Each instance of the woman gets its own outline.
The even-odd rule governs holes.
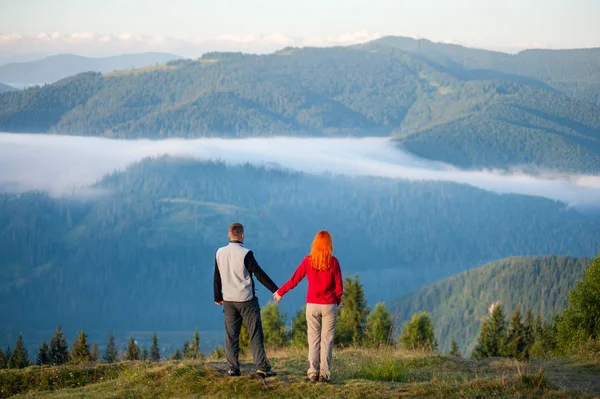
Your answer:
[[[343,285],[340,266],[338,261],[333,255],[332,237],[328,231],[323,230],[317,233],[313,241],[310,255],[306,256],[289,281],[274,293],[275,300],[279,301],[289,291],[298,285],[306,275],[308,279],[308,285],[306,315],[307,322],[309,351],[308,358],[309,363],[308,376],[311,381],[329,382],[331,377],[330,366],[334,341],[334,334],[337,315],[343,292]]]

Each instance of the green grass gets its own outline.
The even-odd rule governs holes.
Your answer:
[[[249,358],[244,358],[241,377],[233,378],[225,376],[227,367],[223,359],[154,363],[146,362],[124,362],[113,365],[70,365],[55,367],[33,367],[23,370],[0,370],[0,398],[15,395],[34,398],[174,398],[218,397],[222,398],[255,397],[306,398],[325,397],[331,398],[400,397],[445,397],[478,398],[547,397],[551,398],[594,397],[600,393],[600,375],[589,370],[574,383],[562,383],[559,377],[564,374],[578,373],[572,362],[565,360],[552,363],[522,363],[505,360],[472,361],[438,354],[387,350],[383,351],[350,349],[334,352],[332,384],[308,383],[306,376],[306,353],[302,350],[290,349],[269,352],[274,369],[279,373],[278,377],[262,380],[255,375]]]
[[[409,375],[408,371],[401,362],[389,359],[378,362],[373,360],[363,364],[357,376],[368,380],[379,381],[400,382],[404,383],[409,382]]]

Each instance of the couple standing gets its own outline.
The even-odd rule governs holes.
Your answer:
[[[341,271],[338,261],[333,255],[332,239],[330,233],[324,230],[317,233],[312,244],[311,254],[306,256],[289,281],[279,288],[260,267],[251,251],[243,247],[244,227],[237,222],[229,227],[229,245],[218,249],[216,254],[214,278],[214,300],[217,305],[222,305],[225,316],[225,351],[229,366],[228,375],[239,376],[240,372],[238,359],[239,351],[239,337],[243,319],[248,330],[257,374],[266,377],[277,375],[272,370],[265,353],[262,327],[258,300],[255,294],[253,275],[268,289],[272,292],[275,300],[279,302],[285,294],[296,286],[306,276],[308,280],[308,286],[306,316],[308,329],[309,359],[308,377],[312,381],[328,382],[331,377],[330,367],[338,307],[341,301],[343,290]]]

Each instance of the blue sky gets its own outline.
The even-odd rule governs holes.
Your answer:
[[[478,47],[511,51],[531,47],[564,48],[600,46],[600,0],[340,0],[253,0],[240,1],[228,0],[120,0],[89,1],[85,0],[0,0],[0,52],[15,52],[71,49],[75,52],[120,52],[132,47],[183,52],[233,48],[258,52],[269,51],[285,45],[310,45],[347,44],[391,34],[458,43]]]

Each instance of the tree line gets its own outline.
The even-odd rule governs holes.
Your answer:
[[[567,307],[569,293],[576,285],[593,260],[589,257],[576,257],[544,256],[510,257],[455,275],[410,292],[391,304],[397,312],[401,321],[409,319],[412,314],[421,311],[429,311],[434,322],[441,349],[448,351],[451,347],[451,340],[454,339],[465,353],[471,353],[476,345],[481,323],[489,314],[490,305],[499,301],[505,311],[512,311],[519,308],[524,318],[530,310],[536,319],[538,314],[543,322],[550,322],[552,316],[563,312]]]
[[[199,330],[195,330],[191,341],[184,341],[183,350],[178,348],[173,354],[163,354],[164,351],[160,348],[157,333],[153,333],[150,350],[140,347],[134,337],[130,335],[126,348],[120,351],[116,346],[114,334],[110,333],[104,352],[101,356],[97,342],[91,345],[88,341],[88,336],[83,329],[78,333],[70,348],[59,323],[48,344],[45,340],[41,343],[33,364],[38,365],[60,365],[68,363],[85,363],[102,361],[106,363],[114,363],[120,361],[134,361],[139,360],[156,362],[169,359],[180,360],[185,358],[196,359],[202,358]],[[0,368],[18,369],[27,367],[32,364],[27,350],[23,342],[23,336],[19,333],[14,349],[7,347],[6,351],[0,350]]]
[[[146,360],[151,361],[193,359],[203,358],[200,345],[200,336],[197,328],[191,341],[185,341],[182,349],[178,348],[167,356],[163,356],[159,346],[157,334],[153,334],[150,351],[139,346],[134,337],[130,336],[126,349],[120,353],[116,348],[114,334],[110,334],[103,356],[101,357],[96,342],[91,346],[84,328],[80,331],[69,348],[65,336],[59,324],[48,345],[45,340],[40,345],[35,361],[36,365],[59,365],[67,363],[75,363],[103,361],[107,363],[122,361]],[[340,347],[377,347],[394,345],[395,324],[393,318],[384,303],[377,303],[372,311],[367,304],[363,287],[358,275],[344,279],[344,295],[336,329],[336,344]],[[286,315],[280,312],[279,303],[270,302],[260,310],[266,346],[279,348],[288,346],[307,347],[306,306],[299,310],[292,320],[290,330],[286,324]],[[408,331],[403,335],[402,342],[412,348],[427,346],[433,349],[437,346],[433,334],[433,326],[426,314],[429,325],[426,338],[420,337],[418,331],[423,320],[419,315],[419,320],[409,323]],[[23,368],[30,365],[29,357],[20,334],[13,350],[9,348],[0,355],[0,368]],[[240,339],[240,346],[242,350],[251,344],[247,329],[243,324]],[[221,357],[224,353],[222,348],[216,346],[211,356]]]
[[[534,318],[533,313],[529,310],[523,318],[520,311],[517,307],[508,322],[501,303],[494,303],[490,308],[490,314],[482,323],[477,345],[472,354],[473,358],[478,359],[490,357],[506,357],[524,360],[531,358],[549,358],[579,353],[589,350],[598,350],[600,334],[600,257],[597,257],[592,263],[574,288],[569,294],[569,304],[565,311],[559,314],[555,314],[550,322],[544,322],[539,314]]]
[[[508,322],[501,304],[495,302],[490,308],[490,315],[482,323],[477,346],[470,357],[477,359],[492,357],[505,357],[523,360],[534,358],[548,358],[578,353],[589,348],[597,348],[600,335],[600,257],[598,257],[585,272],[583,277],[569,295],[569,305],[563,313],[554,317],[551,323],[543,322],[540,316],[535,317],[529,309],[524,318],[516,308]],[[344,294],[336,328],[336,346],[341,347],[370,347],[399,346],[411,350],[437,350],[437,343],[430,315],[426,312],[417,313],[403,325],[402,330],[396,340],[396,325],[384,303],[378,303],[372,311],[368,307],[359,277],[347,277],[344,282]],[[307,346],[305,307],[298,311],[292,320],[290,329],[286,329],[286,315],[280,312],[278,302],[269,302],[261,311],[265,343],[269,347]],[[84,328],[79,332],[70,349],[59,324],[48,345],[44,340],[40,346],[35,363],[39,365],[58,365],[68,363],[95,362],[101,359],[96,343],[90,348]],[[138,360],[159,361],[164,360],[161,356],[157,334],[153,335],[150,352],[138,346],[132,335],[129,340],[126,351],[120,356],[115,346],[114,336],[111,332],[102,360],[111,363],[121,360],[133,361]],[[24,368],[30,365],[28,353],[23,343],[23,338],[20,334],[13,350],[0,351],[0,368]],[[182,350],[178,349],[169,358],[173,360],[201,359],[200,337],[197,329],[191,341],[185,341]],[[243,324],[240,339],[240,349],[248,348],[250,341],[247,330]],[[453,340],[449,355],[461,356],[457,343]],[[218,347],[213,350],[212,357],[223,357],[223,349]]]

